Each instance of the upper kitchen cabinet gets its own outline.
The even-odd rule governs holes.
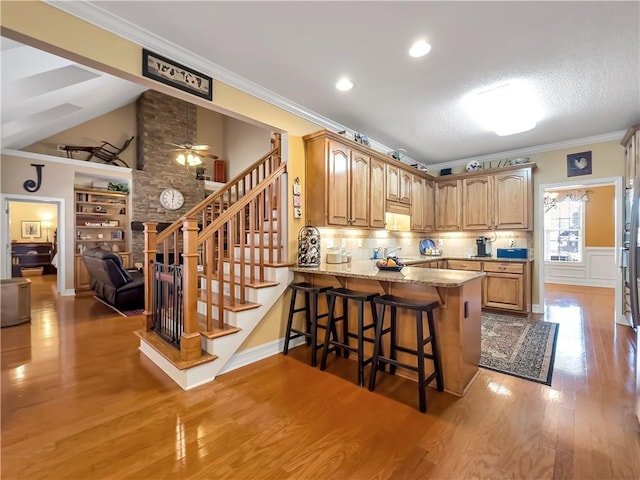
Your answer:
[[[433,231],[435,228],[434,203],[434,191],[433,182],[417,175],[412,175],[411,196],[411,229],[415,231]]]
[[[509,171],[494,173],[493,178],[493,201],[494,221],[493,228],[507,230],[518,229],[533,230],[533,191],[531,175],[533,164],[527,167]]]
[[[463,206],[462,210],[463,222],[463,229],[468,230],[486,230],[491,229],[493,225],[492,196],[492,178],[488,175],[480,175],[474,177],[464,178],[462,181],[462,198]]]
[[[640,125],[635,125],[628,128],[620,144],[625,148],[625,170],[626,186],[631,188],[633,178],[639,176],[640,176]]]
[[[370,215],[369,222],[369,226],[373,228],[385,228],[385,195],[386,165],[383,161],[376,159],[372,159],[370,167],[370,192],[369,211]]]
[[[435,185],[435,209],[436,229],[440,231],[454,231],[461,230],[461,210],[462,206],[461,193],[461,180],[448,177],[440,181],[440,177]]]
[[[315,226],[334,226],[368,228],[385,228],[385,212],[390,211],[409,214],[411,202],[412,172],[395,159],[329,131],[323,130],[318,132],[304,136],[306,163],[306,185],[305,190],[307,219]],[[422,218],[421,225],[434,224],[427,211]],[[433,177],[421,173],[415,175],[429,182],[433,182]],[[433,198],[431,194],[422,192],[423,198]]]
[[[406,204],[411,204],[411,190],[412,174],[409,172],[395,165],[391,165],[387,164],[387,201],[396,202]]]
[[[436,214],[438,219],[437,230],[515,230],[531,230],[533,226],[533,193],[531,173],[536,164],[528,164],[459,175],[453,177],[438,178],[436,185]],[[457,212],[453,205],[455,198],[459,203]],[[455,218],[461,219],[456,228]],[[459,194],[453,190],[461,190]]]
[[[324,138],[318,138],[306,143],[307,155],[307,199],[312,208],[307,208],[309,219],[313,225],[357,226],[368,227],[369,223],[368,209],[369,203],[369,178],[370,158],[356,151],[352,151],[349,147],[342,143]],[[324,205],[324,209],[316,207]]]

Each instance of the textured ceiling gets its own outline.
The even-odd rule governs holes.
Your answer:
[[[410,157],[427,165],[618,132],[640,121],[640,2],[247,2],[131,1],[47,2],[67,10],[80,7],[86,19],[133,40],[143,34],[155,44],[144,45],[162,55],[164,46],[189,52],[179,60],[198,59],[198,65],[211,65],[211,70],[198,68],[210,74],[219,66],[305,108],[392,148],[405,148]],[[482,128],[462,109],[461,100],[466,93],[514,79],[526,80],[532,87],[543,111],[536,129],[504,138]],[[434,46],[429,56],[414,60],[406,54],[411,43],[422,36]],[[334,88],[336,79],[346,74],[356,83],[353,90],[344,94]]]

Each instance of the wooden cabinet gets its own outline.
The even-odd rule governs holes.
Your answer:
[[[411,197],[412,179],[413,175],[409,172],[395,165],[391,165],[387,164],[387,200],[389,201],[407,204],[411,204]]]
[[[74,276],[74,285],[76,294],[90,291],[90,280],[89,275],[82,257],[82,255],[77,254],[75,255]],[[123,268],[132,268],[131,261],[131,254],[128,252],[118,252],[118,254],[122,259]]]
[[[411,229],[415,231],[434,231],[434,214],[433,182],[417,175],[412,175],[411,194]]]
[[[486,276],[484,280],[483,293],[483,307],[487,307],[518,311],[524,311],[526,299],[525,296],[525,264],[521,263],[510,263],[484,262],[484,269]]]
[[[75,268],[74,275],[76,291],[89,290],[88,274],[84,265],[81,254],[84,249],[98,247],[117,252],[123,259],[123,265],[130,260],[129,247],[129,238],[130,234],[128,194],[113,191],[77,188],[75,192]]]
[[[635,125],[628,128],[620,144],[625,148],[625,172],[626,186],[631,188],[634,177],[640,176],[640,125]]]
[[[483,280],[482,289],[482,304],[483,308],[506,310],[527,314],[531,312],[531,262],[510,262],[470,260],[447,260],[447,268],[451,269],[473,271],[484,271],[486,275]]]
[[[369,226],[373,228],[385,228],[385,174],[386,164],[379,160],[372,158],[370,168],[370,182],[369,211],[370,216],[369,221]]]
[[[369,228],[385,228],[385,212],[409,214],[412,201],[412,183],[414,175],[410,168],[403,168],[399,161],[328,131],[319,131],[304,137],[306,161],[306,219],[316,226],[335,226]],[[432,208],[421,211],[420,231],[432,230],[434,222]],[[426,181],[422,194],[423,202],[425,198],[433,199],[433,177],[425,174],[420,174]]]
[[[533,226],[533,192],[531,175],[533,164],[522,167],[506,167],[485,173],[459,175],[460,179],[439,178],[436,183],[436,209],[438,221],[435,225],[438,230],[523,230],[531,230]],[[461,219],[456,223],[456,217]],[[459,204],[454,207],[456,200]],[[459,195],[455,190],[460,190]]]
[[[436,230],[444,231],[457,230],[461,230],[461,209],[462,205],[461,194],[461,184],[460,180],[452,179],[440,180],[435,183],[435,208]]]
[[[53,255],[52,242],[12,242],[11,247],[12,273],[12,277],[22,277],[22,269],[38,268],[42,268],[42,273],[45,274],[55,273],[55,269],[51,264]]]
[[[492,177],[485,175],[465,178],[462,181],[462,228],[466,230],[488,230],[493,227],[492,188]]]
[[[533,219],[532,207],[533,201],[533,192],[530,167],[493,174],[493,202],[494,220],[493,227],[496,229],[525,229],[529,230],[533,228]]]

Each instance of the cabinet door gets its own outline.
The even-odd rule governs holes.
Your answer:
[[[369,226],[377,228],[384,228],[385,222],[385,166],[386,164],[378,160],[372,159],[370,167],[370,202],[370,213]]]
[[[82,257],[81,255],[75,255],[74,284],[76,292],[90,289],[90,278]]]
[[[487,230],[493,228],[492,221],[491,183],[492,178],[487,175],[472,177],[462,179],[462,203],[463,229],[468,230]]]
[[[345,226],[349,225],[349,177],[350,151],[346,146],[330,140],[329,145],[328,174],[328,224],[341,225]]]
[[[434,182],[429,180],[425,179],[423,187],[423,223],[424,231],[435,231],[435,216],[434,193]]]
[[[387,197],[386,195],[387,200],[391,201],[400,202],[400,170],[397,166],[391,165],[387,165],[386,186],[387,184]]]
[[[358,152],[352,151],[352,155],[350,167],[350,180],[351,184],[350,193],[350,216],[348,222],[349,226],[357,226],[366,227],[369,225],[370,169],[370,157],[363,155]]]
[[[415,231],[424,231],[424,187],[425,179],[419,176],[413,175],[411,193],[411,229]]]
[[[499,273],[487,272],[485,279],[483,293],[483,306],[510,310],[519,311],[524,310],[524,275],[504,273]]]
[[[460,195],[460,182],[457,180],[450,180],[446,181],[440,181],[436,182],[435,190],[436,226],[436,230],[460,230],[460,206],[461,202]]]
[[[528,229],[532,228],[531,214],[531,207],[532,190],[531,181],[531,171],[529,168],[502,173],[494,174],[493,197],[494,223],[495,229]]]
[[[413,175],[409,172],[399,168],[399,202],[407,204],[411,204],[411,199],[412,179]]]

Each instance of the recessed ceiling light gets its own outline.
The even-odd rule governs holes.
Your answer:
[[[336,84],[336,88],[341,91],[347,91],[352,89],[354,85],[350,80],[346,78],[341,78]]]
[[[424,56],[429,53],[431,49],[431,45],[424,40],[417,40],[412,46],[409,51],[410,56],[418,58]]]
[[[527,84],[521,81],[513,81],[468,95],[463,99],[463,103],[472,116],[483,126],[501,136],[510,135],[530,130],[534,128],[541,115],[540,110],[532,90]]]

